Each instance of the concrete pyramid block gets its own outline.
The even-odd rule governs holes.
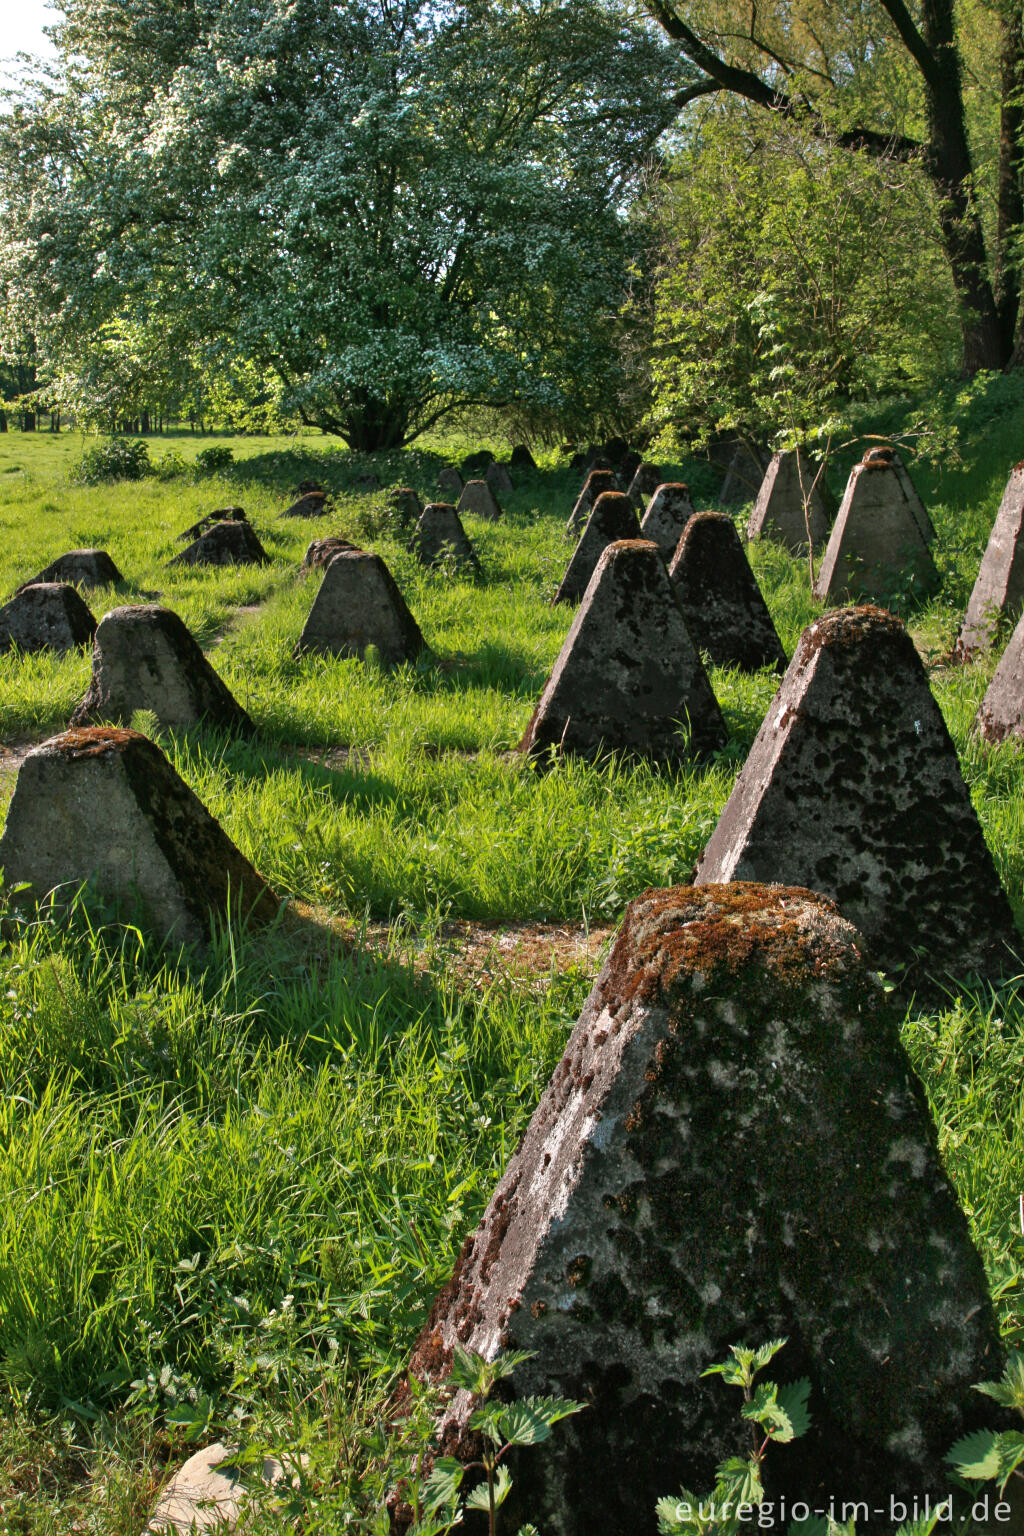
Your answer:
[[[745,444],[739,444],[732,453],[720,493],[719,504],[726,505],[753,500],[756,496],[766,470],[769,456],[759,448],[753,448]]]
[[[636,473],[643,461],[642,455],[634,450],[629,450],[616,466],[616,471],[619,478],[620,484],[628,488],[631,484]],[[660,481],[661,475],[656,478]]]
[[[649,891],[633,903],[531,1122],[413,1349],[409,1375],[445,1387],[456,1345],[491,1358],[504,1349],[533,1352],[512,1374],[508,1395],[547,1394],[581,1399],[587,1407],[512,1463],[513,1493],[502,1514],[513,1532],[524,1518],[560,1536],[646,1536],[656,1530],[655,1501],[684,1487],[707,1492],[722,1457],[750,1453],[732,1390],[700,1373],[729,1355],[730,1345],[788,1339],[769,1374],[782,1384],[808,1378],[811,1426],[792,1453],[766,1457],[766,1496],[782,1530],[796,1502],[818,1509],[866,1500],[887,1531],[890,1503],[947,1490],[943,1455],[958,1436],[994,1422],[995,1407],[970,1388],[1000,1369],[998,1331],[981,1261],[944,1172],[926,1102],[899,1040],[899,1019],[862,957],[860,938],[829,901],[807,890],[740,884]],[[435,1434],[440,1454],[471,1459],[473,1395],[458,1389],[445,1397]]]
[[[455,507],[448,503],[431,503],[424,510],[417,523],[412,542],[413,551],[422,564],[433,567],[448,556],[479,570],[479,561]]]
[[[1024,609],[1024,540],[1021,535],[1024,528],[1024,462],[1012,469],[982,560],[957,643],[957,655],[966,661],[997,642],[1001,618],[1014,624]]]
[[[605,492],[597,497],[559,587],[553,600],[555,604],[565,601],[575,602],[582,598],[605,548],[611,543],[622,540],[640,540],[641,534],[635,510],[627,495],[620,492]]]
[[[384,561],[377,555],[359,550],[339,553],[326,566],[324,577],[296,647],[295,656],[311,651],[335,656],[361,658],[372,645],[387,666],[414,659],[424,648],[423,637]]]
[[[596,757],[616,750],[669,761],[709,753],[724,745],[728,731],[659,553],[652,543],[635,539],[610,543],[604,549],[520,746],[529,755],[544,759],[551,749]]]
[[[497,501],[490,485],[486,480],[471,480],[465,485],[456,507],[460,515],[473,514],[489,520],[498,520],[502,515],[502,510]]]
[[[899,620],[878,608],[860,607],[829,612],[806,629],[698,867],[697,884],[752,880],[802,884],[831,896],[867,939],[876,964],[918,986],[936,976],[996,978],[1020,969],[1011,952],[1023,948],[961,772],[955,749],[913,643]]]
[[[358,547],[339,536],[329,536],[325,538],[313,540],[307,548],[300,566],[300,575],[304,576],[328,564],[335,555],[343,552],[358,551]]]
[[[126,905],[153,933],[178,943],[204,943],[228,907],[250,921],[270,921],[280,908],[278,900],[153,743],[135,731],[104,728],[70,730],[31,750],[21,765],[0,846],[0,863],[7,886],[26,881],[36,901],[61,888],[73,890],[87,880],[103,898]]]
[[[852,471],[814,584],[814,596],[820,601],[837,601],[845,594],[871,600],[884,599],[912,585],[914,591],[925,596],[939,589],[940,577],[918,523],[892,464],[880,458],[857,464]]]
[[[238,505],[214,510],[198,520],[183,532],[177,536],[176,542],[183,543],[188,543],[199,537],[217,522],[226,521],[247,521],[247,516],[244,509]]]
[[[27,653],[48,650],[64,652],[91,645],[97,622],[76,589],[69,584],[53,582],[28,585],[0,609],[0,653],[14,649]]]
[[[254,530],[248,522],[228,521],[215,524],[168,563],[168,567],[206,565],[218,566],[235,565],[265,565],[270,563],[269,558]]]
[[[641,461],[630,479],[627,492],[639,514],[643,514],[649,501],[663,482],[660,470],[653,464]]]
[[[512,449],[509,462],[510,469],[519,470],[529,473],[537,472],[538,467],[530,449],[525,444],[516,444]]]
[[[438,475],[437,486],[440,491],[457,500],[461,495],[464,488],[463,476],[453,467],[447,466],[442,468]]]
[[[498,461],[492,461],[487,467],[485,474],[486,483],[490,486],[495,496],[511,493],[514,489],[513,483],[507,467]]]
[[[327,493],[322,490],[314,490],[302,494],[279,515],[284,518],[313,518],[323,516],[329,510]]]
[[[993,745],[1011,737],[1024,741],[1024,614],[1022,614],[997,666],[975,718],[974,729],[982,738]]]
[[[929,513],[923,502],[901,457],[893,447],[886,445],[868,449],[863,456],[863,463],[878,462],[889,464],[894,471],[917,523],[922,536],[929,545],[936,538],[936,531]]]
[[[819,551],[828,539],[829,519],[820,483],[815,484],[815,469],[798,449],[774,454],[762,480],[747,528],[748,538],[763,537],[782,544],[795,555],[808,549],[808,528],[815,551]]]
[[[695,513],[688,523],[668,571],[695,644],[718,666],[735,666],[750,672],[771,666],[784,673],[787,660],[768,609],[732,518],[720,512]]]
[[[386,504],[396,515],[397,520],[404,529],[416,523],[423,510],[423,504],[415,489],[409,487],[393,488],[387,495]]]
[[[106,551],[95,549],[80,549],[71,551],[57,558],[36,575],[19,587],[16,596],[28,586],[57,583],[87,588],[117,585],[123,583],[124,577]]]
[[[578,537],[584,526],[599,496],[606,493],[619,491],[619,483],[613,471],[609,468],[592,470],[587,476],[566,526],[566,536]]]
[[[202,722],[247,735],[255,732],[254,724],[214,670],[183,621],[175,613],[153,604],[114,608],[102,618],[95,635],[91,683],[71,718],[72,727],[100,722],[129,723],[135,710],[152,711],[163,727],[185,726]]]
[[[686,483],[662,483],[656,487],[640,525],[642,536],[656,543],[667,563],[672,559],[689,521],[696,513]]]
[[[474,478],[484,475],[489,465],[495,461],[495,456],[491,450],[481,449],[466,455],[462,461],[460,467],[463,475]]]

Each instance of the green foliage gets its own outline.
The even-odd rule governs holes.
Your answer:
[[[84,485],[96,485],[109,482],[141,480],[152,473],[147,443],[140,439],[112,437],[97,446],[85,450],[74,472],[75,481]]]
[[[806,1379],[781,1387],[772,1381],[756,1380],[787,1341],[781,1338],[755,1349],[732,1345],[729,1358],[706,1369],[702,1376],[720,1375],[726,1384],[739,1387],[743,1394],[742,1419],[750,1425],[751,1447],[747,1457],[730,1457],[719,1464],[715,1488],[710,1496],[702,1499],[684,1490],[676,1497],[664,1497],[657,1502],[658,1527],[663,1536],[733,1536],[749,1521],[751,1514],[763,1501],[762,1467],[769,1445],[788,1443],[806,1433],[811,1423],[807,1405],[811,1386]]]
[[[222,474],[232,467],[234,460],[234,456],[232,448],[226,445],[215,445],[199,451],[195,459],[195,472],[198,477],[206,477]]]
[[[978,1430],[962,1438],[950,1449],[946,1459],[960,1478],[972,1481],[990,1481],[996,1483],[1002,1495],[1012,1476],[1024,1477],[1020,1470],[1024,1462],[1024,1434],[1019,1431]],[[1024,1420],[1024,1353],[1017,1349],[1008,1356],[1000,1381],[980,1383],[975,1389]]]
[[[848,430],[848,400],[922,387],[949,370],[960,335],[945,266],[916,232],[926,214],[918,172],[850,153],[776,124],[766,136],[763,116],[736,106],[707,114],[673,156],[671,180],[662,200],[663,247],[655,304],[655,418],[665,444],[737,432],[755,441],[778,444],[833,437]]]
[[[273,372],[281,382],[279,407],[367,449],[398,447],[461,404],[491,404],[568,428],[601,412],[615,373],[614,317],[627,288],[631,238],[621,214],[641,185],[649,150],[673,113],[668,90],[680,68],[655,36],[616,17],[600,0],[545,0],[526,6],[368,0],[342,5],[231,0],[155,15],[149,0],[80,0],[62,33],[58,77],[38,84],[0,122],[0,175],[4,177],[0,254],[11,331],[33,334],[51,372],[75,378],[103,413],[134,384],[148,348],[181,393],[199,370]]]

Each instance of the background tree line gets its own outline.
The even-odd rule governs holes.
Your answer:
[[[753,0],[260,0],[65,0],[56,66],[29,76],[0,121],[0,253],[4,358],[12,368],[31,356],[41,403],[97,427],[178,414],[256,430],[298,419],[365,449],[399,447],[453,412],[485,406],[538,439],[653,426],[667,443],[736,432],[765,441],[831,431],[851,401],[927,390],[944,376],[1017,367],[1024,359],[1021,269],[1024,6],[1004,0],[799,0],[768,4]]]

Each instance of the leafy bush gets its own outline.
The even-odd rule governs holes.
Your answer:
[[[195,465],[195,472],[198,477],[212,476],[226,472],[233,466],[234,461],[233,450],[227,445],[215,445],[203,450],[196,456]]]
[[[147,444],[143,440],[113,437],[84,452],[72,476],[79,484],[94,485],[114,481],[139,480],[153,473]]]
[[[154,473],[158,480],[164,482],[186,477],[190,474],[192,467],[180,452],[175,449],[170,449],[155,461],[153,468]]]

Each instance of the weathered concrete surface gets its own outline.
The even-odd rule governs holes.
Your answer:
[[[169,567],[180,565],[265,565],[270,563],[269,558],[254,530],[248,522],[229,521],[215,524],[168,563]]]
[[[515,444],[512,449],[509,462],[510,469],[520,470],[530,473],[536,472],[538,467],[532,453],[526,444]]]
[[[350,551],[358,551],[359,547],[338,536],[330,536],[325,538],[313,540],[307,548],[300,567],[300,575],[306,576],[312,571],[326,565],[337,554]]]
[[[606,493],[619,491],[619,483],[611,467],[593,470],[588,474],[566,525],[566,536],[578,537],[582,530],[599,496]]]
[[[957,643],[957,654],[960,659],[967,660],[992,646],[998,639],[1001,621],[1015,624],[1024,608],[1024,540],[1021,536],[1024,525],[1024,462],[1012,470],[984,553]]]
[[[1020,969],[1010,953],[1023,948],[959,767],[956,751],[913,643],[899,620],[878,608],[862,607],[829,612],[806,629],[698,867],[697,884],[753,879],[806,885],[829,895],[869,941],[874,961],[907,985],[927,989],[929,978],[979,976],[993,979]]]
[[[711,752],[724,745],[728,731],[656,545],[637,539],[610,543],[603,551],[520,746],[535,758],[545,758],[551,749],[593,757],[616,751],[674,761]]]
[[[503,494],[511,493],[514,489],[513,483],[507,467],[503,464],[495,460],[488,465],[485,474],[485,480],[496,496]]]
[[[400,487],[388,491],[385,504],[397,514],[397,519],[403,528],[407,528],[415,524],[422,512],[424,504],[413,487]]]
[[[75,588],[67,583],[48,582],[25,586],[0,611],[0,653],[14,649],[28,653],[46,650],[66,652],[91,644],[97,621]]]
[[[453,467],[447,466],[442,468],[438,475],[437,484],[439,491],[446,493],[457,500],[464,488],[463,476]]]
[[[247,1465],[244,1474],[232,1461],[235,1452],[223,1442],[216,1443],[195,1453],[174,1475],[162,1492],[146,1528],[147,1536],[186,1536],[206,1531],[225,1533],[237,1529],[247,1513],[262,1504],[268,1491],[285,1482],[288,1474],[277,1457],[264,1456],[257,1474]]]
[[[27,881],[33,898],[40,900],[60,887],[70,893],[87,880],[103,898],[114,901],[161,939],[203,945],[228,906],[251,921],[271,921],[280,907],[276,897],[152,742],[136,732],[111,728],[74,729],[42,743],[27,755],[20,768],[0,845],[0,864],[8,888],[16,882]]]
[[[871,600],[883,600],[907,588],[923,596],[938,590],[940,577],[915,516],[892,465],[881,458],[857,464],[852,471],[814,585],[814,596],[820,601],[837,601],[845,594]]]
[[[647,507],[650,498],[654,496],[662,482],[661,472],[656,465],[641,461],[630,479],[627,493],[639,514],[643,514]]]
[[[327,504],[327,493],[321,490],[307,492],[294,501],[279,515],[286,518],[313,518],[323,516],[329,510]]]
[[[629,487],[638,469],[643,461],[642,455],[634,450],[629,450],[616,466],[616,471],[622,485]]]
[[[1001,1368],[998,1334],[982,1265],[942,1168],[925,1099],[899,1042],[898,1017],[862,958],[860,937],[827,900],[807,890],[741,884],[647,892],[634,902],[532,1120],[413,1349],[410,1374],[443,1385],[456,1344],[493,1358],[503,1348],[536,1352],[512,1376],[508,1395],[557,1394],[588,1404],[514,1464],[508,1530],[528,1517],[550,1536],[654,1536],[657,1497],[684,1487],[707,1493],[721,1458],[750,1452],[734,1389],[700,1373],[729,1355],[730,1344],[789,1339],[767,1374],[780,1383],[809,1378],[811,1427],[796,1447],[769,1453],[765,1466],[768,1498],[817,1506],[864,1500],[884,1518],[856,1524],[888,1530],[889,1499],[945,1495],[944,1453],[960,1434],[993,1421],[994,1407],[970,1388]],[[472,1397],[457,1391],[442,1411],[437,1442],[443,1455],[473,1456]]]
[[[732,518],[721,512],[695,513],[687,525],[669,569],[689,631],[699,650],[706,653],[714,664],[756,671],[769,665],[784,673],[787,661],[779,637]]]
[[[247,521],[247,516],[243,507],[237,506],[232,506],[214,510],[204,516],[194,523],[182,533],[178,535],[176,541],[180,543],[187,543],[197,538],[215,523],[223,521]]]
[[[179,616],[157,605],[139,605],[114,608],[102,618],[95,635],[91,682],[84,697],[71,716],[72,727],[104,722],[128,724],[137,709],[152,711],[164,727],[206,723],[247,735],[255,733],[253,722],[222,681]]]
[[[641,534],[635,510],[627,495],[620,492],[605,492],[597,497],[552,603],[580,600],[585,592],[603,551],[608,544],[621,540],[640,540]]]
[[[762,480],[747,527],[747,538],[763,537],[784,545],[795,555],[808,549],[808,527],[815,551],[821,551],[828,537],[829,517],[820,483],[815,483],[816,469],[798,449],[774,454]]]
[[[95,549],[80,549],[71,551],[57,558],[36,575],[18,587],[14,595],[20,594],[26,587],[44,584],[60,583],[86,588],[120,584],[124,581],[124,577],[106,551]]]
[[[391,665],[415,658],[424,648],[423,637],[384,561],[378,555],[360,551],[338,553],[325,568],[324,577],[294,652],[297,656],[310,651],[344,657],[362,657],[368,647],[374,646],[384,664]]]
[[[719,498],[721,506],[755,499],[767,466],[769,455],[760,449],[741,444],[735,447],[726,472]]]
[[[460,515],[471,513],[489,520],[498,520],[502,515],[502,510],[498,503],[490,486],[486,480],[471,480],[465,485],[456,507]]]
[[[913,482],[904,462],[898,452],[889,444],[868,449],[863,456],[863,462],[880,462],[888,464],[893,468],[922,536],[929,545],[936,538],[936,531],[930,515]]]
[[[680,539],[695,511],[687,484],[670,482],[658,485],[653,493],[640,525],[642,537],[656,542],[667,564],[674,557]]]
[[[974,730],[986,741],[995,745],[1011,736],[1024,741],[1024,616],[1022,614],[1006,647],[975,717]]]
[[[495,461],[492,450],[481,449],[473,452],[465,456],[460,466],[463,475],[471,479],[484,475],[488,466]]]
[[[428,566],[434,566],[449,556],[479,571],[479,561],[455,507],[448,503],[431,503],[423,510],[413,535],[412,548],[420,562]]]

